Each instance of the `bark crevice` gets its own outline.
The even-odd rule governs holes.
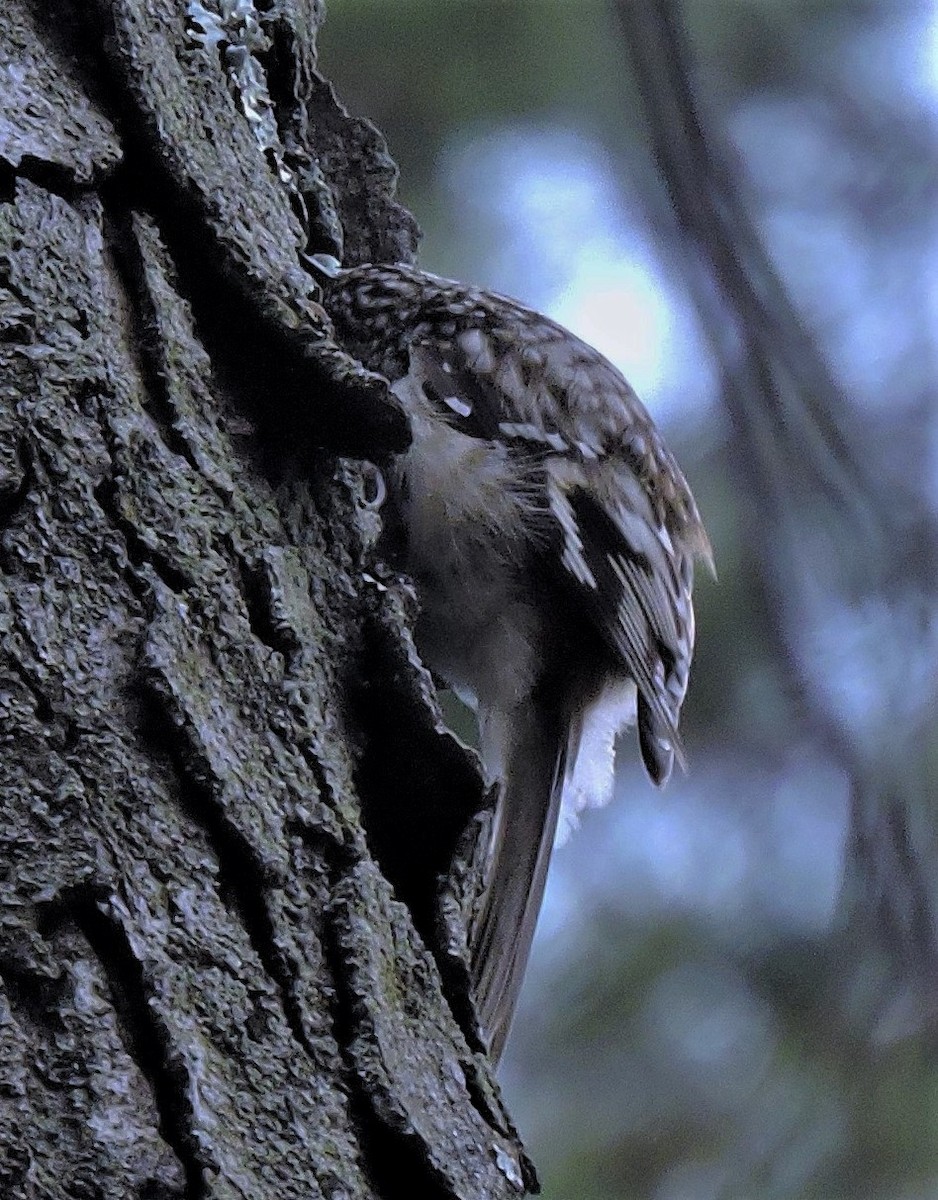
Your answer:
[[[14,0],[0,50],[15,66],[0,154],[11,182],[0,205],[0,858],[0,1192],[14,1200],[190,1196],[367,1199],[390,1192],[397,1163],[411,1172],[407,1194],[472,1198],[512,1196],[530,1174],[511,1128],[478,1103],[479,1085],[496,1090],[471,1035],[465,998],[455,1003],[436,966],[440,878],[482,791],[473,762],[441,726],[430,681],[416,659],[400,583],[376,561],[376,514],[365,504],[360,467],[336,457],[338,446],[379,458],[406,443],[407,428],[382,379],[364,372],[335,345],[302,256],[340,216],[347,252],[409,257],[414,226],[389,192],[393,171],[376,131],[348,117],[315,71],[316,4],[287,0],[259,17],[273,42],[255,56],[277,111],[275,156],[295,177],[282,179],[255,137],[219,60],[192,42],[179,6],[167,0],[66,5],[54,34],[44,28],[60,7]],[[422,823],[423,852],[399,859],[393,889],[373,854],[383,820],[390,844]]]

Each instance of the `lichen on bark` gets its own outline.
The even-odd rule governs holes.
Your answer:
[[[218,17],[219,38],[170,0],[102,0],[91,6],[16,0],[0,30],[0,863],[0,1193],[12,1197],[252,1196],[514,1196],[534,1181],[479,1047],[452,946],[440,940],[439,877],[484,797],[472,760],[444,730],[409,636],[407,586],[377,562],[355,452],[379,459],[406,444],[406,423],[381,379],[364,372],[335,345],[303,256],[341,241],[349,259],[409,257],[415,226],[393,198],[393,167],[376,131],[346,115],[314,65],[320,5],[287,0],[268,6],[217,0],[196,7]],[[396,854],[394,830],[418,813],[427,853],[411,859]],[[254,137],[248,85],[265,88],[266,135]],[[238,41],[237,22],[250,9],[263,37]]]

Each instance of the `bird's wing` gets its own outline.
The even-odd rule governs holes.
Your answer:
[[[543,317],[523,309],[516,345],[506,346],[484,327],[464,331],[450,342],[438,337],[410,346],[411,374],[419,378],[428,401],[461,433],[505,444],[521,460],[542,472],[541,541],[559,547],[560,574],[584,606],[598,632],[637,686],[639,739],[643,760],[652,779],[660,785],[668,778],[674,757],[686,764],[678,727],[693,648],[692,569],[694,551],[707,554],[710,549],[682,474],[656,433],[653,423],[619,372],[602,356]]]

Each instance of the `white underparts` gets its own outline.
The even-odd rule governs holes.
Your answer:
[[[606,687],[584,712],[581,721],[571,729],[571,743],[568,748],[567,770],[563,786],[558,841],[563,841],[578,824],[579,814],[587,807],[602,807],[609,802],[613,794],[616,738],[636,719],[636,688],[631,680],[620,680]]]
[[[415,383],[407,377],[394,385],[412,413],[413,442],[398,464],[400,501],[407,531],[407,567],[417,582],[421,603],[417,642],[427,663],[453,687],[476,695],[481,709],[507,712],[529,698],[538,666],[542,616],[533,596],[519,593],[517,569],[529,537],[531,497],[517,486],[517,474],[504,447],[461,433],[436,415],[421,415],[418,402],[405,391]]]

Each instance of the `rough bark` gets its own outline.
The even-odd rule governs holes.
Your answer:
[[[535,1186],[474,1031],[460,959],[460,874],[440,886],[461,837],[469,844],[483,794],[473,762],[441,727],[430,684],[409,643],[407,588],[374,561],[375,524],[352,453],[378,459],[406,443],[406,425],[381,380],[362,371],[334,344],[303,254],[341,249],[347,261],[410,257],[414,224],[393,199],[394,167],[373,127],[348,117],[314,67],[318,0],[99,1],[7,0],[0,23],[0,1139],[0,1193],[5,1197],[505,1197]]]

